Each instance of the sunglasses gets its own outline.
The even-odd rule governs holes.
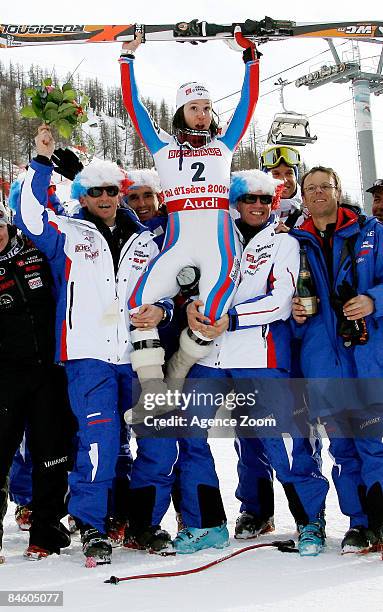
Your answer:
[[[291,166],[295,166],[300,164],[300,155],[299,151],[293,148],[289,147],[273,147],[268,150],[264,151],[261,156],[261,164],[262,168],[267,168],[269,169],[277,167],[282,161]]]
[[[259,199],[259,202],[263,205],[268,205],[272,204],[273,196],[265,194],[263,195],[248,194],[244,194],[238,198],[239,201],[246,204],[255,204]]]
[[[119,192],[119,187],[114,185],[109,186],[91,187],[87,189],[87,195],[93,198],[96,198],[101,196],[104,191],[105,191],[108,196],[113,197],[117,196]]]

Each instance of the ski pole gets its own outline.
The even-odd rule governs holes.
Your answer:
[[[135,575],[124,577],[111,576],[109,579],[103,582],[106,583],[117,585],[119,582],[142,579],[161,578],[183,576],[200,572],[214,566],[238,555],[245,552],[259,548],[266,547],[274,547],[283,552],[299,552],[295,547],[295,542],[292,540],[286,540],[284,541],[272,541],[274,542],[256,544],[242,548],[220,558],[201,566],[196,567],[191,569],[172,572],[167,572]]]

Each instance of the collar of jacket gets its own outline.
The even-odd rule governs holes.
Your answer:
[[[0,255],[0,261],[4,261],[12,259],[16,255],[23,249],[24,245],[24,241],[21,235],[15,234],[17,235],[12,236],[8,242],[5,248]]]
[[[278,220],[277,216],[272,212],[267,221],[263,225],[256,228],[242,222],[241,218],[235,219],[235,226],[243,243],[246,245],[257,235],[267,227],[271,225],[278,226]],[[247,229],[244,233],[241,228]]]
[[[353,211],[347,208],[339,207],[338,212],[334,235],[339,232],[344,237],[349,236],[355,233],[359,230],[358,215]],[[318,235],[312,217],[310,217],[298,228],[294,229],[289,233],[297,238],[309,235],[315,243],[322,244],[322,240]]]
[[[117,226],[120,220],[122,223],[126,222],[133,225],[134,231],[138,233],[141,233],[148,230],[148,228],[140,222],[136,214],[128,209],[122,208],[118,208],[116,215],[116,224]],[[77,213],[73,215],[73,218],[83,220],[94,223],[97,228],[97,224],[94,220],[99,219],[90,214],[86,207],[82,207]]]

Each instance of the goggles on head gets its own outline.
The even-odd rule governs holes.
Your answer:
[[[206,146],[210,143],[212,139],[210,131],[206,130],[200,131],[187,128],[177,129],[174,135],[178,145],[187,145],[193,149],[202,148],[200,147]]]
[[[262,205],[268,205],[272,204],[273,196],[266,194],[259,195],[248,193],[240,196],[237,201],[247,204],[254,204],[259,200]]]
[[[109,197],[114,197],[118,195],[119,191],[119,187],[115,185],[111,185],[109,186],[103,186],[91,187],[87,189],[87,195],[93,198],[96,198],[101,196],[104,190]]]
[[[277,167],[282,161],[289,166],[295,166],[299,165],[301,161],[300,154],[298,150],[291,147],[280,146],[276,146],[266,150],[261,154],[261,168],[264,169],[264,168],[271,169]]]

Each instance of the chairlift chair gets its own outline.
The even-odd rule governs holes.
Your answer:
[[[275,115],[268,134],[268,142],[275,145],[280,145],[303,146],[314,143],[317,139],[317,136],[311,136],[309,130],[309,125],[308,116],[292,111],[286,109],[284,99],[284,87],[289,84],[280,77],[275,84],[280,86],[280,100],[283,110]]]
[[[293,112],[284,112],[275,115],[268,134],[268,142],[277,145],[305,146],[307,144],[312,144],[317,140],[317,136],[311,136],[309,130],[309,125],[308,116]]]

